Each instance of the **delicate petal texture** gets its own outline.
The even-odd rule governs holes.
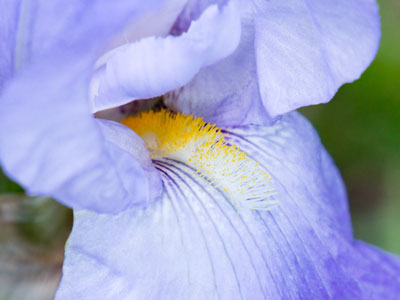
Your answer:
[[[378,8],[375,0],[305,0],[301,1],[293,0],[284,1],[274,0],[267,2],[259,0],[258,15],[255,19],[256,37],[255,41],[256,57],[261,97],[268,112],[273,116],[285,113],[302,106],[329,101],[343,83],[350,82],[358,78],[375,57],[379,43],[380,31]]]
[[[352,239],[351,230],[344,188],[339,175],[330,157],[322,147],[318,138],[309,123],[297,114],[289,114],[272,127],[253,126],[226,129],[231,133],[230,137],[253,158],[257,158],[273,177],[279,191],[280,206],[266,212],[242,211],[238,214],[223,193],[216,190],[195,174],[193,169],[179,162],[170,160],[161,160],[154,162],[163,177],[164,191],[162,200],[154,202],[145,209],[129,209],[118,215],[101,215],[85,211],[76,211],[73,231],[67,244],[62,280],[55,300],[72,299],[283,299],[395,299],[400,292],[400,264],[398,259]]]
[[[374,58],[378,47],[380,30],[377,6],[375,0],[304,0],[300,1],[258,0],[246,1],[242,2],[242,36],[238,49],[229,57],[214,65],[202,70],[186,87],[168,95],[167,102],[178,110],[201,115],[208,121],[223,125],[252,124],[267,124],[277,116],[303,106],[329,101],[342,84],[357,79]],[[226,103],[233,104],[227,110]]]
[[[117,4],[106,1],[89,1],[85,2],[77,1],[37,1],[30,5],[32,9],[23,15],[33,15],[34,24],[29,27],[32,32],[24,37],[30,41],[23,41],[29,48],[24,50],[23,67],[3,92],[0,109],[0,160],[6,172],[26,188],[29,193],[50,195],[65,204],[77,208],[87,208],[102,212],[115,212],[132,205],[147,201],[148,194],[146,173],[133,156],[113,143],[107,142],[91,114],[88,96],[89,79],[96,55],[107,41],[129,21],[142,12],[161,1],[121,1]]]
[[[98,92],[94,99],[94,110],[97,111],[124,104],[134,99],[152,98],[182,86],[190,81],[201,68],[209,65],[232,53],[237,46],[240,36],[240,18],[234,0],[219,9],[217,5],[212,5],[206,9],[197,21],[193,21],[189,30],[180,36],[170,36],[163,38],[149,37],[135,43],[127,44],[116,49],[110,54],[105,67],[99,70],[96,81],[98,81]]]

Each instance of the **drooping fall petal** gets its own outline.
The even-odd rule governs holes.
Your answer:
[[[273,127],[256,126],[225,128],[231,141],[235,143],[252,158],[257,159],[273,178],[279,192],[280,205],[269,211],[236,210],[224,192],[216,189],[205,179],[198,176],[193,168],[179,161],[169,160],[154,162],[162,176],[164,191],[162,199],[151,204],[145,209],[129,209],[117,215],[98,214],[85,211],[75,211],[75,222],[73,231],[67,245],[62,281],[56,296],[56,300],[71,299],[96,299],[100,297],[114,299],[290,299],[329,298],[340,299],[389,298],[400,293],[400,283],[397,275],[400,268],[399,260],[372,247],[353,240],[344,186],[333,162],[321,145],[318,137],[310,124],[295,112],[286,116]]]

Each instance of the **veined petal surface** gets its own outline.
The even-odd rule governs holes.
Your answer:
[[[306,105],[328,102],[334,95],[341,85],[359,78],[361,74],[369,65],[376,55],[380,37],[380,24],[377,3],[373,0],[345,0],[335,1],[325,0],[281,1],[273,0],[268,3],[264,1],[257,1],[258,15],[255,19],[255,41],[257,72],[261,97],[268,112],[273,116],[285,113]]]
[[[154,162],[162,177],[164,189],[162,200],[154,202],[144,209],[129,209],[117,215],[98,214],[86,211],[75,211],[75,220],[73,230],[66,247],[66,258],[63,270],[63,277],[55,299],[293,299],[394,299],[400,291],[400,282],[398,276],[400,269],[399,260],[372,247],[353,240],[344,187],[336,168],[310,124],[296,112],[285,116],[272,127],[254,126],[225,128],[232,140],[251,157],[256,158],[275,180],[279,193],[280,205],[268,211],[237,211],[223,192],[217,190],[195,174],[194,170],[178,161],[163,159]]]
[[[251,0],[241,2],[242,37],[237,50],[230,56],[216,64],[201,70],[191,82],[182,89],[177,90],[167,96],[167,102],[178,110],[188,114],[195,113],[209,122],[219,125],[258,124],[268,124],[276,120],[276,117],[300,107],[329,101],[341,85],[358,79],[374,58],[378,47],[380,36],[380,26],[377,3],[373,0],[344,0],[336,1],[326,0],[278,1]]]

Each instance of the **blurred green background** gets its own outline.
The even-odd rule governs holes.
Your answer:
[[[392,252],[400,254],[400,1],[396,0],[379,0],[382,22],[382,39],[378,56],[360,80],[342,87],[330,103],[301,109],[302,113],[308,117],[319,131],[322,141],[337,163],[347,185],[355,237],[376,245]],[[63,248],[72,224],[72,212],[50,198],[27,198],[20,187],[6,178],[0,171],[0,263],[2,267],[0,271],[0,299],[28,299],[51,299],[58,282],[63,258]]]

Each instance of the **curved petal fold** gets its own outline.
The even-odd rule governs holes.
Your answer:
[[[105,139],[89,110],[89,104],[86,100],[85,78],[76,75],[78,66],[64,67],[65,76],[51,77],[54,73],[49,70],[48,75],[36,76],[40,70],[34,70],[21,76],[6,90],[0,109],[0,144],[0,156],[3,166],[9,175],[20,183],[30,194],[41,195],[50,195],[67,205],[76,208],[87,208],[101,212],[106,211],[115,212],[127,207],[135,201],[144,201],[147,182],[142,168],[132,155]],[[42,84],[43,80],[50,86],[44,89]],[[69,86],[73,90],[67,91],[65,86]]]
[[[242,29],[241,40],[237,48],[233,54],[217,63],[203,69],[195,76],[193,80],[183,87],[167,94],[164,98],[167,105],[178,111],[203,117],[207,122],[216,124],[219,126],[231,126],[243,124],[269,124],[273,121],[265,109],[261,100],[258,86],[254,47],[253,43],[254,39],[254,32],[252,16],[247,10],[241,11],[242,19]],[[244,10],[248,4],[240,7]]]
[[[36,1],[25,14],[33,16],[34,24],[22,43],[28,47],[20,70],[14,76],[2,94],[0,110],[0,159],[2,166],[9,176],[21,184],[30,194],[52,196],[61,202],[73,208],[84,208],[102,212],[116,212],[131,206],[148,203],[148,173],[140,162],[132,154],[114,143],[107,140],[91,113],[88,92],[89,82],[95,58],[110,40],[126,23],[155,5],[159,5],[162,1],[120,1],[118,5],[99,0],[89,2],[71,1],[67,3],[60,1]],[[114,18],[108,18],[111,12]]]
[[[373,296],[377,299],[392,298],[400,291],[398,275],[399,260],[353,240],[344,187],[336,168],[310,124],[298,114],[294,113],[285,116],[272,127],[254,126],[225,128],[230,138],[252,157],[257,159],[273,178],[279,192],[280,205],[268,211],[237,211],[223,192],[217,190],[196,174],[194,169],[178,161],[169,159],[158,159],[154,164],[162,176],[164,191],[161,201],[154,202],[144,209],[129,209],[117,215],[102,215],[85,211],[75,211],[74,227],[67,244],[62,280],[55,299],[97,299],[105,295],[111,299],[307,299],[363,299]]]
[[[121,166],[121,170],[126,167],[127,171],[121,171],[120,174],[122,174],[121,180],[128,186],[127,190],[135,191],[135,189],[139,189],[146,196],[143,200],[139,195],[137,199],[133,199],[132,204],[138,203],[145,206],[150,201],[159,198],[162,192],[162,187],[161,176],[154,167],[152,163],[150,154],[142,138],[141,138],[133,131],[120,123],[99,119],[97,121],[99,126],[106,141],[112,145],[112,147],[118,147],[119,149],[115,158],[115,163]],[[140,181],[140,177],[137,183],[136,181],[137,174],[133,173],[129,174],[130,162],[122,159],[123,155],[121,152],[126,152],[130,154],[140,166],[140,167],[144,172],[145,182]]]
[[[189,82],[200,69],[216,62],[234,51],[239,41],[240,35],[240,17],[234,0],[232,0],[220,9],[216,4],[208,7],[201,15],[198,20],[193,21],[188,31],[179,36],[155,37],[149,37],[134,43],[127,44],[116,49],[109,55],[105,65],[99,68],[99,73],[95,79],[97,91],[93,93],[93,101],[94,111],[102,110],[121,105],[136,99],[143,99],[159,96],[169,91],[180,87]]]
[[[277,1],[254,0],[241,2],[242,36],[237,50],[230,56],[216,64],[202,70],[196,76],[187,86],[168,95],[167,102],[178,110],[203,116],[206,121],[216,123],[221,126],[243,124],[268,124],[276,120],[278,116],[303,106],[326,102],[331,99],[342,84],[358,79],[374,58],[378,47],[380,35],[380,26],[377,3],[373,0],[331,1],[327,0]]]
[[[259,2],[258,15],[255,19],[255,29],[256,35],[255,42],[257,69],[261,97],[268,112],[273,116],[279,115],[293,110],[303,106],[327,102],[331,99],[342,84],[358,79],[361,74],[369,65],[375,56],[378,48],[380,36],[380,24],[377,3],[373,0],[344,0],[338,1],[304,0],[302,1],[281,1]]]

